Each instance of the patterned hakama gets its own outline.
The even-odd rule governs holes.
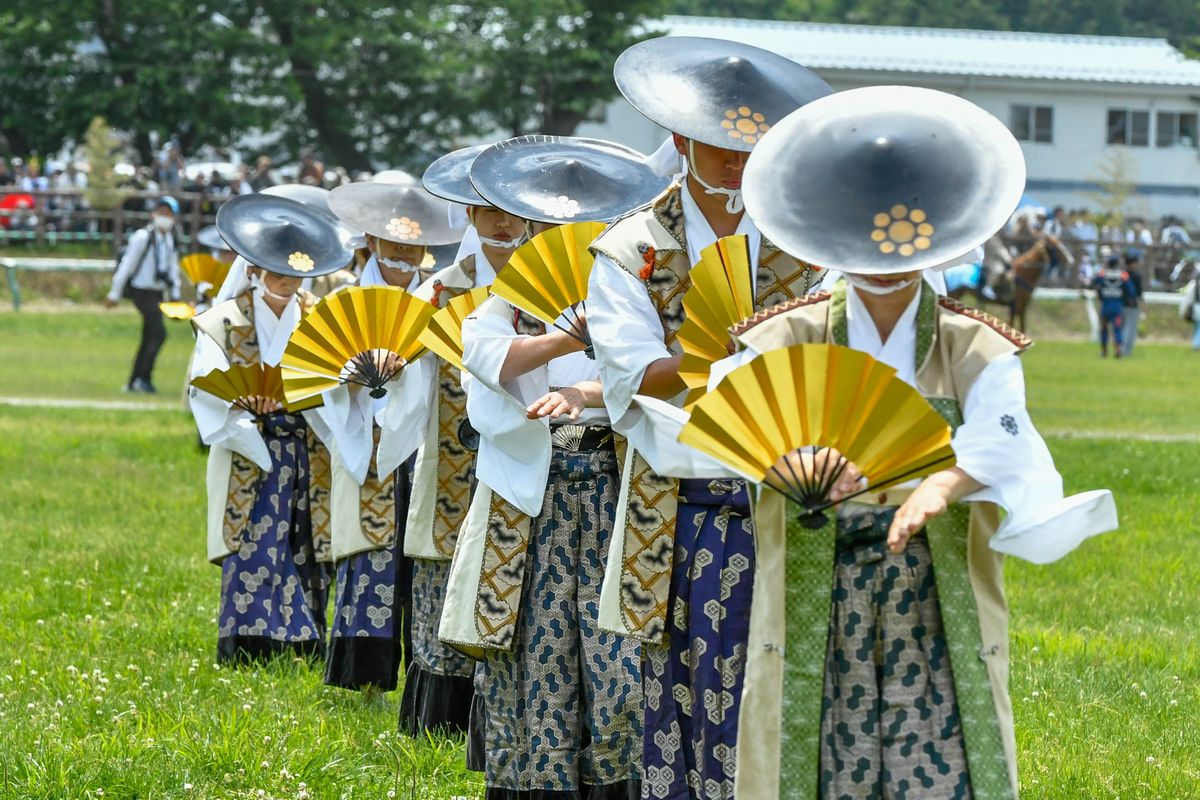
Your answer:
[[[350,689],[374,687],[386,692],[396,689],[401,660],[407,664],[411,651],[411,583],[412,561],[403,555],[404,522],[407,518],[411,483],[411,462],[397,468],[392,481],[395,500],[396,534],[393,546],[360,552],[339,561],[337,565],[336,600],[324,683]]]
[[[844,546],[844,533],[839,531],[822,708],[819,797],[825,800],[866,800],[880,798],[935,800],[968,800],[972,795],[950,657],[940,611],[929,545],[923,533],[911,539],[902,554],[891,554],[882,540]]]
[[[252,510],[235,552],[223,559],[219,623],[218,660],[223,661],[262,659],[284,652],[316,658],[324,654],[325,616],[328,586],[328,569],[315,558],[308,498],[309,470],[306,423],[300,415],[279,413],[268,415],[262,423],[262,433],[273,463],[271,471],[260,475]]]
[[[680,488],[667,645],[645,648],[645,774],[642,797],[655,800],[724,799],[732,798],[739,713],[743,685],[753,583],[754,551],[748,492],[743,482],[682,480]]]
[[[639,650],[637,641],[598,629],[600,587],[613,529],[619,484],[617,458],[610,445],[604,449],[574,452],[554,449],[542,515],[531,520],[519,619],[512,651],[489,651],[480,668],[483,718],[473,717],[472,727],[485,726],[487,799],[569,797],[636,798],[641,761]]]
[[[412,592],[412,630],[413,652],[411,663],[408,668],[401,702],[399,728],[401,732],[417,735],[428,729],[439,728],[453,732],[466,731],[472,701],[474,660],[440,642],[438,632],[444,604],[451,562],[426,559],[413,559]]]

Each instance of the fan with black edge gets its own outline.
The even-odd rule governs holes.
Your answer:
[[[418,337],[420,342],[429,350],[459,370],[463,370],[463,340],[462,329],[464,320],[489,296],[489,287],[478,287],[452,299],[432,316],[424,331]]]
[[[284,393],[291,404],[347,383],[357,384],[368,388],[372,397],[381,399],[386,393],[386,384],[426,350],[418,338],[437,308],[397,287],[372,286],[368,287],[347,287],[325,297],[304,317],[291,336],[281,362]]]
[[[676,336],[683,350],[679,373],[689,390],[685,400],[685,408],[699,399],[707,390],[712,364],[730,354],[730,328],[754,313],[754,288],[752,283],[748,238],[744,235],[733,235],[721,238],[701,252],[700,260],[689,271],[690,285],[681,302],[686,316]]]
[[[224,369],[217,369],[192,379],[191,385],[256,416],[261,416],[256,406],[256,399],[272,399],[289,412],[298,412],[321,405],[321,397],[309,398],[296,404],[288,404],[285,397],[281,371],[278,366],[236,364]]]
[[[594,259],[588,247],[607,226],[602,222],[578,222],[549,229],[518,248],[507,263],[499,272],[491,288],[492,293],[543,322],[564,332],[584,344],[589,357],[595,357],[585,323],[585,303],[590,275]],[[566,325],[558,323],[560,318],[565,318]]]
[[[768,352],[733,371],[692,407],[690,421],[683,427],[678,440],[714,458],[749,480],[767,485],[798,504],[801,522],[808,528],[820,528],[828,522],[825,511],[846,500],[952,467],[955,461],[949,425],[917,390],[897,377],[894,369],[857,350],[830,344],[804,344]],[[828,496],[852,461],[866,478],[866,486],[834,502]]]

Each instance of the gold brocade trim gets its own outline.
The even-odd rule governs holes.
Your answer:
[[[466,395],[460,385],[457,370],[449,363],[438,359],[438,441],[437,486],[433,525],[433,540],[438,553],[449,560],[453,555],[459,533],[467,513],[471,488],[471,478],[474,470],[475,452],[466,448],[458,435],[466,418]]]
[[[331,535],[332,529],[330,504],[332,469],[330,452],[316,435],[312,428],[308,428],[306,437],[309,463],[309,508],[315,557],[319,563],[333,563]]]
[[[678,481],[657,475],[641,455],[634,453],[625,523],[620,605],[623,622],[630,635],[646,642],[658,642],[662,637],[667,618],[670,582],[673,562],[674,540],[678,503]]]
[[[527,552],[530,536],[531,518],[518,510],[498,494],[493,494],[488,520],[482,567],[476,602],[475,623],[482,642],[490,649],[511,650],[515,637],[521,602]]]
[[[253,462],[236,452],[232,452],[230,473],[223,522],[222,534],[226,548],[235,554],[239,549],[246,531],[257,494],[258,479],[260,470]]]
[[[381,428],[377,424],[373,428],[373,444],[366,477],[360,488],[360,522],[363,535],[374,547],[385,549],[394,546],[397,532],[395,481],[395,471],[391,472],[382,477],[378,476],[376,461],[381,433]]]

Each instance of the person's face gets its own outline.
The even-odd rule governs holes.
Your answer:
[[[368,249],[375,254],[384,278],[391,284],[392,278],[408,280],[412,271],[390,267],[387,262],[403,261],[417,268],[423,261],[426,253],[426,246],[405,244],[382,239],[372,236],[368,236]]]
[[[481,238],[490,239],[507,242],[515,240],[524,232],[525,224],[524,220],[500,209],[492,207],[473,207],[468,211],[471,221]]]
[[[882,288],[889,288],[899,284],[916,281],[920,275],[920,271],[907,271],[909,272],[896,273],[881,275],[863,275],[850,273],[856,280]]]
[[[303,279],[299,277],[281,275],[264,270],[255,266],[253,270],[262,276],[262,280],[268,291],[273,294],[291,298],[300,289]]]
[[[175,216],[169,207],[165,206],[160,206],[152,212],[152,216],[155,220],[155,225],[164,228],[168,228],[174,224]],[[167,220],[164,222],[158,222],[159,219]]]
[[[691,153],[689,158],[687,140],[678,134],[674,134],[674,142],[677,152],[689,159],[692,170],[706,183],[713,186],[736,190],[741,188],[742,176],[749,153],[721,148],[698,142],[692,142]]]

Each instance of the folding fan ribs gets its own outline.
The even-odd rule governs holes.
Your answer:
[[[458,369],[463,370],[463,341],[462,332],[463,322],[489,295],[489,287],[478,287],[449,301],[446,306],[439,310],[431,317],[427,326],[419,335],[419,341],[429,350]]]
[[[742,234],[722,238],[702,251],[700,259],[689,272],[691,284],[682,301],[686,317],[677,335],[684,352],[680,364],[680,375],[690,391],[685,400],[685,406],[692,405],[707,389],[712,363],[729,355],[730,327],[754,314],[754,288],[752,284],[748,238]]]
[[[603,223],[579,222],[553,228],[540,234],[516,250],[506,266],[500,270],[491,288],[492,292],[520,309],[568,334],[584,344],[589,357],[593,356],[592,345],[585,323],[585,302],[593,258],[587,247],[606,228]],[[560,324],[559,318],[564,318],[566,325]]]
[[[191,385],[230,403],[234,406],[260,417],[255,407],[255,398],[273,399],[283,408],[286,404],[280,368],[257,364],[249,365],[235,364],[226,369],[218,369],[192,379]],[[318,404],[309,402],[287,407],[288,411],[298,411]]]
[[[180,267],[196,287],[202,283],[207,283],[214,287],[219,288],[223,283],[232,265],[218,261],[206,253],[197,253],[180,258]]]
[[[845,500],[948,468],[954,464],[950,427],[917,391],[897,377],[893,369],[858,351],[834,345],[810,344],[771,351],[737,369],[693,406],[690,420],[680,433],[680,441],[712,456],[751,481],[766,484],[798,504],[802,523],[812,529],[826,524],[826,510]],[[830,491],[849,465],[852,461],[867,479],[867,485],[836,502],[829,500]]]
[[[327,296],[306,315],[291,336],[281,363],[284,392],[289,403],[295,403],[346,383],[358,384],[368,388],[372,397],[379,398],[386,394],[386,384],[426,349],[417,338],[437,309],[429,303],[393,286],[347,287]]]

